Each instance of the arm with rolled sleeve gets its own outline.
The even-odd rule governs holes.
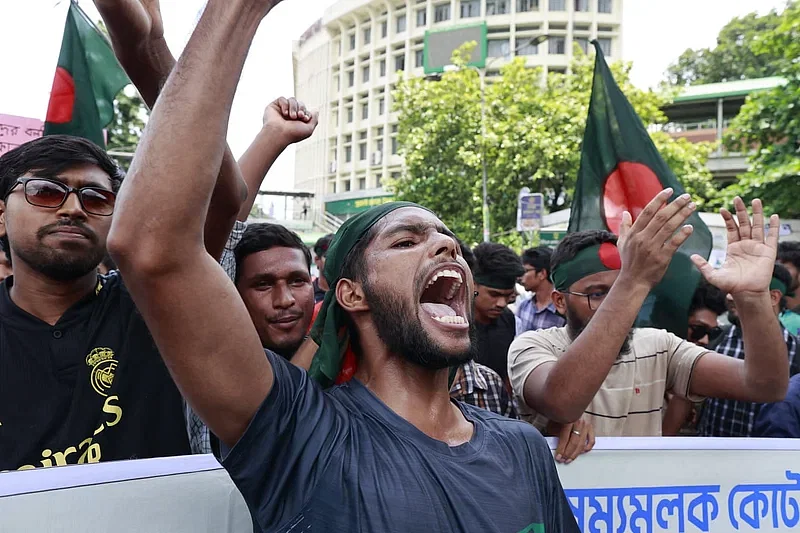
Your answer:
[[[679,397],[695,402],[701,402],[705,397],[691,392],[691,382],[697,362],[704,356],[709,353],[709,350],[678,337],[666,331],[661,331],[664,338],[665,348],[669,356],[667,372],[666,390],[673,393]]]

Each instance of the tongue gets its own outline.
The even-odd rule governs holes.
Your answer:
[[[449,305],[430,302],[426,302],[421,304],[422,308],[431,316],[441,317],[446,316],[456,316],[455,312]]]

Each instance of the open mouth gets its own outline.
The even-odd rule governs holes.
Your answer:
[[[421,307],[432,319],[442,324],[461,325],[467,325],[465,298],[465,286],[462,271],[458,268],[450,268],[442,267],[434,272],[427,282],[420,298]]]

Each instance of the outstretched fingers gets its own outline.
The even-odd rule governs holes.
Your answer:
[[[704,276],[705,280],[711,282],[711,279],[716,269],[701,256],[697,254],[693,254],[690,259],[700,272]]]
[[[737,196],[734,200],[734,206],[739,227],[738,230],[740,240],[748,240],[752,238],[752,228],[746,205],[742,199]]]

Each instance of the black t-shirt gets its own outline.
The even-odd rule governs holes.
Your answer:
[[[508,370],[507,366],[508,350],[516,335],[516,326],[515,315],[506,307],[499,317],[492,324],[482,324],[476,321],[478,344],[478,352],[476,361],[490,368],[499,374],[505,382],[508,378]]]
[[[312,286],[313,284],[315,304],[320,302],[324,300],[327,291],[321,289],[318,278],[313,281]]]
[[[181,396],[166,369],[145,324],[117,272],[98,279],[96,290],[70,308],[55,325],[51,326],[17,307],[8,294],[14,278],[7,278],[0,286],[0,470],[18,469],[189,454],[189,446]]]

